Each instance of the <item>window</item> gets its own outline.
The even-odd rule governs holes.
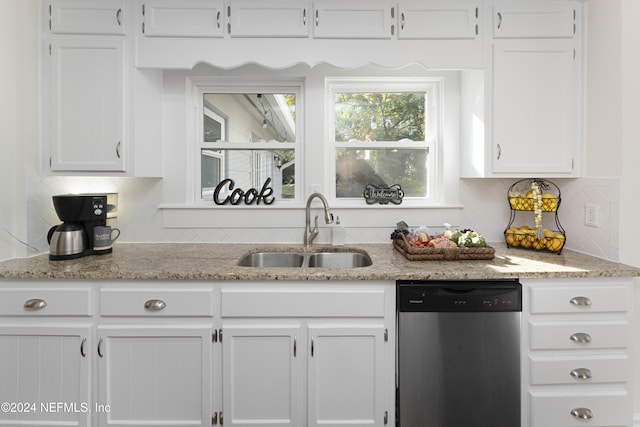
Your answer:
[[[300,182],[295,165],[300,144],[299,135],[300,97],[301,85],[271,86],[260,86],[259,91],[252,91],[250,84],[239,87],[202,85],[197,87],[199,125],[196,133],[198,181],[197,199],[214,202],[218,204],[238,202],[239,189],[246,194],[250,189],[256,189],[258,193],[264,187],[272,188],[271,197],[280,201],[295,200],[300,197],[296,189],[296,182]],[[252,196],[243,203],[261,203]]]
[[[436,192],[435,173],[435,152],[439,141],[440,80],[436,78],[422,79],[349,79],[327,79],[330,150],[330,158],[334,168],[335,182],[332,196],[338,199],[362,199],[366,185],[385,187],[399,184],[405,194],[405,199],[434,200]]]

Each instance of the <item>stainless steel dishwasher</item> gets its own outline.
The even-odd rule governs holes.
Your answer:
[[[493,280],[489,281],[397,281],[398,318],[397,423],[398,427],[517,427],[521,425],[520,349],[522,298],[521,284],[516,280]]]

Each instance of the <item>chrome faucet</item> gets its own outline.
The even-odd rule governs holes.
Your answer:
[[[314,221],[315,224],[313,229],[311,229],[311,220],[310,215],[311,203],[314,198],[319,198],[324,205],[325,221],[327,225],[333,223],[333,214],[329,210],[328,203],[326,199],[321,193],[316,192],[311,194],[307,200],[306,207],[305,233],[304,238],[304,247],[310,247],[313,241],[317,236],[319,232],[318,227],[318,217],[316,214]]]

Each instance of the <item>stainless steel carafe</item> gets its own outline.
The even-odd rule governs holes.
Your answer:
[[[59,260],[76,258],[82,256],[88,248],[88,242],[86,228],[80,224],[70,223],[63,223],[53,227],[49,230],[47,238],[50,246],[50,258]]]

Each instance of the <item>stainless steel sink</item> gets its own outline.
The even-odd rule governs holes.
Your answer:
[[[315,268],[355,268],[364,267],[372,265],[372,260],[368,254],[354,251],[330,252],[289,252],[264,251],[248,254],[242,257],[238,264],[239,266],[265,268],[300,268],[304,267]]]
[[[252,253],[244,256],[239,262],[238,266],[255,267],[300,267],[303,265],[304,255],[299,253],[281,252],[259,252],[257,253]]]
[[[372,260],[368,255],[356,252],[323,252],[317,253],[309,254],[309,267],[334,268],[353,268],[364,267],[372,265]]]

